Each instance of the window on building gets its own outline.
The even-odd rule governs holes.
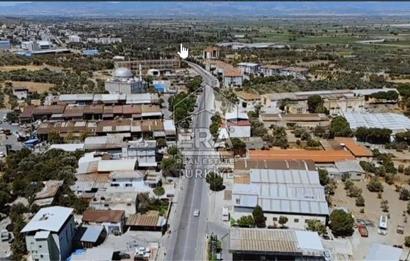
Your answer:
[[[236,198],[236,204],[240,204],[240,198]]]
[[[295,223],[299,223],[299,219],[295,218],[294,221]]]
[[[132,187],[132,184],[128,183],[126,183],[125,186],[128,187]]]
[[[278,218],[277,217],[273,217],[273,221],[278,221]]]

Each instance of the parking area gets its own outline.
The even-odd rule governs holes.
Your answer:
[[[406,219],[409,215],[404,215],[403,212],[407,207],[407,201],[399,200],[399,194],[396,190],[394,185],[389,185],[383,182],[384,190],[382,193],[382,199],[378,198],[377,193],[369,192],[366,187],[367,181],[363,180],[353,183],[358,187],[362,189],[365,202],[365,207],[359,207],[355,206],[355,198],[351,198],[346,195],[343,182],[339,181],[337,189],[332,201],[332,205],[338,207],[344,207],[351,211],[355,218],[356,222],[365,223],[368,231],[368,238],[361,237],[356,228],[354,235],[348,239],[351,243],[354,257],[358,259],[363,259],[365,258],[372,243],[380,243],[390,245],[396,245],[403,246],[406,253],[410,250],[404,247],[404,237],[409,235],[410,226]],[[378,230],[379,220],[381,215],[385,215],[389,217],[387,235],[382,235],[378,234]],[[388,200],[389,212],[383,212],[381,208],[381,200]],[[404,234],[400,234],[396,232],[398,225],[404,226]],[[364,209],[364,213],[361,213],[361,209]]]

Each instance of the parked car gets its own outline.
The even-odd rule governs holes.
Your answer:
[[[194,218],[195,217],[199,217],[200,213],[201,212],[197,209],[195,209],[193,213]]]
[[[358,224],[358,230],[362,238],[363,237],[368,237],[368,231],[366,225],[362,224]]]

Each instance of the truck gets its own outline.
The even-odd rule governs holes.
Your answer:
[[[361,237],[368,237],[368,232],[367,228],[365,224],[358,224],[358,232],[360,233]]]

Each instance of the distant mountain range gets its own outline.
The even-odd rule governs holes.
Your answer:
[[[392,1],[376,2],[330,2],[314,1],[306,2],[302,1],[288,2],[255,2],[233,1],[227,2],[223,1],[201,2],[202,1],[182,2],[167,1],[159,2],[114,2],[110,1],[90,2],[77,2],[0,2],[0,16],[47,16],[70,17],[111,17],[126,18],[151,17],[155,18],[182,17],[245,17],[270,16],[274,17],[279,16],[291,16],[295,15],[300,16],[306,15],[323,16],[344,16],[348,15],[359,16],[406,16],[410,15],[410,2],[396,2]]]

